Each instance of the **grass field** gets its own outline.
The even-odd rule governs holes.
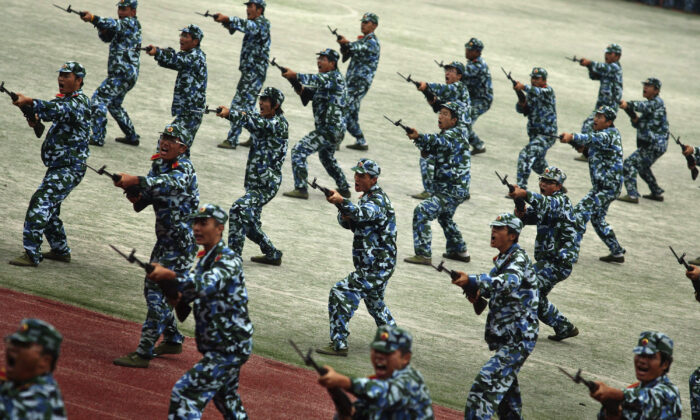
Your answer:
[[[576,131],[594,106],[598,84],[589,80],[585,69],[563,58],[573,54],[602,61],[605,46],[613,41],[623,45],[624,99],[642,99],[640,81],[652,75],[663,81],[661,96],[666,102],[672,132],[691,144],[700,144],[698,84],[700,17],[622,1],[533,0],[528,2],[486,1],[317,2],[309,0],[270,0],[266,14],[272,23],[272,57],[298,72],[315,72],[315,51],[338,46],[325,27],[328,23],[350,39],[359,33],[359,18],[368,9],[380,15],[378,34],[382,49],[378,75],[362,105],[361,123],[371,148],[366,154],[342,148],[336,155],[347,176],[358,157],[372,157],[382,165],[381,183],[397,208],[399,258],[413,254],[411,224],[415,201],[408,196],[421,190],[417,150],[399,129],[384,121],[382,114],[401,119],[421,132],[437,132],[437,119],[418,92],[395,75],[396,70],[422,80],[444,80],[433,60],[463,60],[463,45],[472,35],[481,38],[494,80],[495,102],[475,126],[489,152],[473,157],[471,199],[460,207],[455,217],[468,244],[473,262],[448,266],[472,273],[491,269],[488,224],[496,214],[513,208],[492,170],[514,176],[518,151],[526,144],[525,120],[514,111],[515,95],[498,67],[503,66],[524,82],[533,66],[545,67],[558,97],[559,131]],[[549,297],[580,329],[580,337],[557,344],[542,338],[519,375],[526,418],[592,418],[599,408],[583,387],[572,383],[555,368],[582,369],[591,377],[619,387],[635,382],[631,351],[641,330],[664,330],[676,343],[670,377],[681,389],[684,413],[689,416],[687,377],[700,364],[698,308],[690,283],[668,250],[668,245],[700,255],[697,244],[699,188],[691,181],[675,143],[653,168],[665,192],[666,202],[613,203],[607,216],[627,254],[624,265],[608,265],[597,260],[608,251],[590,226],[582,244],[581,257],[570,278],[556,287]],[[282,268],[261,266],[246,261],[260,250],[248,243],[243,256],[255,336],[255,353],[291,363],[300,363],[285,341],[290,337],[307,346],[328,342],[327,298],[329,288],[352,270],[350,232],[337,226],[334,207],[313,191],[308,201],[278,197],[264,208],[263,228],[285,255]],[[0,285],[139,321],[143,320],[142,273],[108,248],[108,242],[147,257],[154,242],[153,212],[136,213],[108,179],[90,172],[61,208],[74,260],[68,265],[47,260],[34,270],[0,264]],[[435,403],[461,409],[474,376],[490,354],[482,338],[485,314],[476,318],[465,299],[444,274],[400,262],[387,290],[387,302],[398,323],[415,333],[414,364],[425,375]],[[11,89],[46,100],[56,92],[55,70],[66,60],[78,60],[86,66],[85,92],[90,95],[106,75],[107,45],[100,42],[93,27],[41,1],[28,10],[23,0],[5,0],[0,24],[4,41],[0,49],[0,77]],[[177,47],[178,29],[195,22],[203,28],[209,75],[208,104],[229,104],[237,82],[241,34],[230,35],[219,25],[192,12],[208,10],[244,17],[244,5],[196,0],[184,2],[142,1],[138,11],[145,44]],[[0,104],[0,161],[5,169],[0,185],[0,259],[8,260],[22,253],[21,232],[27,204],[45,169],[40,162],[40,143],[5,97]],[[140,147],[132,148],[112,142],[121,132],[110,120],[106,147],[93,148],[89,163],[120,172],[146,174],[159,130],[169,121],[174,74],[143,54],[139,81],[124,103],[143,141]],[[200,182],[201,201],[229,206],[242,192],[247,149],[228,151],[215,148],[229,130],[225,121],[206,115],[191,152]],[[363,307],[352,320],[349,358],[326,360],[343,372],[356,375],[369,374],[368,348],[375,326]],[[590,188],[587,165],[572,159],[576,154],[569,146],[558,144],[548,151],[548,162],[565,170],[570,197],[576,203]],[[290,147],[314,126],[310,107],[304,108],[275,68],[269,70],[266,85],[280,87],[288,97],[283,107],[290,124]],[[117,15],[113,3],[84,0],[72,6],[105,16]],[[635,148],[635,133],[625,115],[617,119],[627,157]],[[310,158],[310,174],[328,186],[332,184],[315,155]],[[444,237],[435,222],[433,247],[435,260],[444,250]],[[286,158],[282,191],[292,190],[291,162]],[[536,231],[527,227],[520,241],[531,253]],[[191,334],[193,326],[191,319],[182,328]],[[544,325],[539,335],[543,338],[552,331]],[[649,192],[640,179],[640,192]]]

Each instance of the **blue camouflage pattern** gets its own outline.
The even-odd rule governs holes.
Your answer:
[[[0,418],[10,420],[42,420],[46,419],[57,420],[65,420],[67,416],[61,391],[52,374],[48,373],[34,378],[27,382],[19,384],[12,381],[0,381]]]
[[[697,420],[700,416],[700,366],[690,375],[689,380],[690,402],[692,420]]]
[[[593,128],[593,119],[598,109],[603,106],[608,106],[617,112],[619,103],[622,98],[623,88],[623,75],[620,61],[611,63],[590,61],[592,63],[588,66],[589,78],[592,80],[600,80],[600,85],[597,100],[594,110],[583,123],[581,131],[586,134],[594,131]]]
[[[386,285],[395,268],[397,251],[396,244],[396,218],[393,206],[389,198],[381,188],[376,184],[355,203],[345,198],[338,213],[338,223],[343,227],[354,232],[352,251],[354,270],[344,279],[335,284],[330,290],[328,307],[330,326],[330,338],[337,350],[347,348],[347,338],[349,334],[349,322],[362,299],[377,326],[386,325],[396,326],[396,324],[388,308],[383,301]]]
[[[481,115],[490,109],[493,99],[493,93],[492,80],[489,68],[487,64],[481,56],[475,59],[467,61],[465,65],[465,71],[462,80],[467,86],[469,92],[471,104],[470,103],[472,127]],[[475,149],[482,149],[485,147],[484,143],[474,131],[473,126],[470,132],[469,143]]]
[[[636,383],[623,390],[623,399],[621,403],[621,418],[632,420],[655,419],[663,420],[680,419],[682,410],[680,394],[678,389],[668,378],[665,374],[646,384]],[[601,408],[597,419],[602,420],[606,418],[604,409]]]
[[[380,53],[380,45],[375,33],[373,32],[365,36],[359,36],[357,41],[346,44],[352,56],[351,60],[346,73],[346,80],[348,101],[347,110],[347,130],[356,140],[357,144],[367,144],[359,124],[359,116],[360,104],[370,87],[377,69]]]
[[[516,111],[528,117],[527,132],[530,141],[520,152],[517,165],[517,185],[527,190],[527,182],[532,170],[540,175],[548,165],[545,157],[547,151],[554,143],[556,139],[557,129],[556,100],[554,91],[550,86],[540,87],[525,85],[523,91],[526,95],[527,105],[529,112],[527,113],[516,103]]]

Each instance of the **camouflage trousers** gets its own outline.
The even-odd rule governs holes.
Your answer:
[[[136,77],[132,80],[118,77],[107,77],[95,91],[91,99],[91,110],[92,114],[91,127],[92,133],[91,142],[95,143],[103,146],[106,133],[107,119],[107,111],[114,118],[126,138],[132,141],[137,141],[139,137],[136,133],[133,125],[126,111],[121,107],[126,94],[133,88],[136,82]]]
[[[182,113],[173,117],[175,117],[171,124],[179,123],[186,128],[191,136],[191,145],[187,149],[185,153],[186,157],[190,157],[190,152],[193,145],[196,134],[201,124],[203,115],[202,113]]]
[[[339,190],[349,190],[349,185],[343,172],[334,156],[336,144],[342,140],[343,135],[341,133],[340,138],[327,134],[322,134],[318,130],[314,130],[301,139],[292,149],[291,156],[295,188],[303,190],[307,189],[307,180],[308,176],[307,163],[307,157],[318,151],[320,161],[329,175],[333,178]]]
[[[641,177],[648,185],[652,194],[657,195],[662,195],[664,191],[657,183],[656,179],[650,168],[655,161],[665,153],[667,147],[640,147],[624,160],[623,167],[624,184],[629,195],[635,197],[639,197],[639,193],[637,190],[637,182],[636,178],[638,172]]]
[[[396,324],[388,308],[383,301],[387,282],[393,273],[393,269],[389,272],[380,274],[374,273],[364,273],[360,270],[351,273],[344,279],[335,284],[330,290],[328,307],[330,326],[330,338],[336,349],[347,348],[347,338],[350,333],[348,324],[358,306],[361,299],[363,299],[368,312],[374,319],[377,326],[388,325],[395,326]]]
[[[419,160],[422,183],[424,190],[432,195],[434,188],[433,184],[434,178],[435,160],[434,155],[428,154],[424,157],[422,153]]]
[[[543,135],[531,136],[529,143],[523,148],[519,154],[517,166],[517,185],[524,189],[527,189],[527,184],[530,173],[534,170],[537,174],[541,174],[548,165],[545,156],[548,150],[554,143],[554,139]]]
[[[251,71],[242,72],[237,87],[236,91],[229,108],[250,112],[254,111],[258,95],[262,88],[265,79],[266,73],[261,75]],[[242,130],[242,126],[243,122],[240,120],[230,122],[230,129],[227,136],[226,142],[233,146],[237,146],[239,136]]]
[[[447,241],[446,248],[447,253],[458,253],[467,251],[467,247],[457,226],[453,219],[454,214],[457,208],[466,199],[451,196],[440,193],[435,193],[434,195],[418,204],[414,210],[413,221],[413,237],[415,254],[420,256],[431,257],[432,252],[431,248],[432,234],[430,224],[431,221],[437,219],[444,232]]]
[[[28,256],[36,263],[41,262],[43,258],[40,250],[44,234],[53,252],[63,255],[72,252],[68,246],[66,234],[61,219],[59,218],[61,205],[71,192],[81,181],[85,175],[86,167],[83,163],[73,166],[47,169],[46,173],[40,185],[31,198],[26,214],[23,230],[23,246]]]
[[[472,100],[470,108],[470,114],[472,126],[469,137],[469,142],[473,150],[479,149],[483,149],[485,147],[484,143],[475,132],[473,129],[473,127],[479,117],[487,111],[488,111],[490,107],[490,103],[474,100]]]
[[[692,416],[692,420],[700,420],[700,367],[690,375],[689,381],[690,399],[690,403]]]
[[[359,113],[361,101],[367,93],[371,85],[361,78],[359,83],[357,79],[353,79],[353,84],[348,83],[348,87],[347,91],[348,95],[348,102],[346,118],[347,130],[356,140],[357,144],[365,145],[366,143],[364,136],[359,124]]]
[[[229,211],[229,230],[228,243],[229,247],[240,256],[242,253],[246,237],[259,245],[262,252],[270,259],[278,259],[282,257],[282,252],[276,249],[269,238],[261,229],[261,217],[262,207],[266,204],[276,195],[279,185],[275,185],[272,190],[258,189],[248,189],[245,194],[234,202]]]
[[[238,420],[249,419],[238,393],[240,368],[248,359],[252,349],[252,340],[250,339],[240,344],[242,350],[238,353],[229,354],[207,351],[200,360],[176,382],[172,390],[168,416],[169,420],[182,419],[191,420],[200,419],[203,411],[208,402],[213,399],[216,407],[226,420]]]
[[[544,260],[540,260],[535,263],[533,267],[537,278],[539,290],[539,296],[538,317],[540,321],[553,328],[556,335],[562,335],[572,330],[574,326],[547,298],[548,294],[556,284],[568,278],[571,273],[572,269],[570,265]]]
[[[590,221],[599,237],[608,247],[612,254],[622,254],[626,251],[620,245],[617,240],[614,232],[605,219],[610,204],[616,199],[620,192],[621,186],[614,190],[607,189],[603,190],[593,189],[585,196],[581,200],[574,209],[577,214],[582,220],[583,229],[578,233],[576,239],[578,247],[586,230],[586,224]]]
[[[485,420],[491,419],[496,412],[500,420],[521,419],[522,402],[517,378],[517,374],[532,350],[527,348],[523,343],[502,345],[480,370],[469,392],[465,409],[465,420],[470,420],[474,419]],[[533,342],[531,347],[535,347]]]

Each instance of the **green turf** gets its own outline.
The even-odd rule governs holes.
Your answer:
[[[489,271],[494,250],[488,247],[489,221],[498,213],[512,208],[492,170],[514,176],[518,152],[526,142],[525,120],[514,111],[515,96],[499,65],[524,82],[532,66],[545,66],[557,95],[560,131],[576,131],[594,106],[598,84],[589,80],[585,69],[563,58],[571,53],[600,61],[607,43],[620,42],[625,80],[624,99],[641,99],[640,81],[650,76],[661,78],[672,131],[692,144],[700,137],[695,118],[700,112],[697,85],[699,17],[623,1],[473,1],[331,2],[272,0],[266,13],[272,24],[272,53],[281,64],[301,72],[315,72],[315,52],[335,44],[325,25],[329,24],[351,39],[359,32],[359,17],[369,9],[379,14],[382,52],[378,74],[362,105],[361,122],[371,149],[364,154],[342,148],[337,156],[346,174],[360,156],[375,158],[383,168],[380,181],[397,209],[400,259],[412,254],[411,219],[416,202],[407,195],[421,191],[417,149],[380,115],[398,118],[422,132],[437,131],[436,119],[418,91],[398,78],[394,72],[410,73],[419,80],[442,80],[442,73],[432,61],[462,59],[464,42],[475,35],[485,42],[484,56],[494,76],[495,101],[491,110],[478,121],[475,129],[486,142],[488,152],[473,159],[471,200],[462,205],[455,216],[472,253],[472,263],[448,265],[469,272]],[[676,353],[670,376],[681,390],[685,414],[689,415],[687,377],[698,364],[698,304],[692,299],[692,288],[666,246],[700,254],[691,233],[698,229],[696,206],[700,191],[691,180],[677,146],[673,144],[653,168],[665,192],[666,202],[613,203],[608,218],[627,253],[623,266],[597,262],[608,251],[590,227],[571,278],[554,289],[549,298],[581,329],[579,338],[560,343],[541,340],[519,375],[526,418],[593,418],[598,407],[584,387],[570,382],[555,368],[583,369],[589,377],[621,387],[634,381],[631,350],[640,331],[650,329],[665,331],[676,341]],[[264,208],[264,229],[285,255],[282,268],[254,265],[247,260],[260,252],[249,243],[243,254],[257,354],[299,364],[286,339],[293,338],[304,347],[328,342],[327,297],[330,286],[351,271],[351,233],[336,226],[334,209],[315,190],[308,201],[278,197]],[[126,200],[107,178],[89,172],[61,209],[74,256],[69,265],[49,260],[34,270],[0,264],[0,285],[139,321],[143,320],[142,273],[108,248],[108,242],[147,258],[154,241],[152,211],[135,214]],[[478,318],[446,276],[430,269],[399,263],[387,290],[387,303],[398,322],[415,333],[414,365],[426,376],[434,401],[461,410],[473,378],[490,354],[482,339],[485,314]],[[0,77],[12,89],[41,99],[56,93],[55,70],[66,60],[80,60],[87,68],[85,92],[90,95],[106,75],[107,47],[97,37],[94,28],[42,1],[28,10],[25,1],[8,0],[3,4]],[[209,56],[209,105],[228,104],[236,87],[241,34],[231,36],[221,26],[192,12],[220,8],[201,0],[182,2],[144,1],[139,9],[145,44],[177,46],[178,29],[195,22],[205,30],[203,49]],[[4,98],[0,104],[0,161],[5,169],[0,184],[2,227],[0,231],[0,255],[7,261],[21,253],[21,231],[27,204],[44,171],[39,156],[40,144],[19,114]],[[159,67],[144,53],[139,82],[124,103],[142,137],[142,145],[135,149],[112,142],[121,132],[110,120],[106,147],[93,149],[89,163],[117,171],[145,174],[158,132],[169,121],[174,72]],[[223,120],[207,115],[198,134],[192,155],[199,178],[202,201],[228,205],[241,194],[247,149],[225,151],[215,148],[229,128]],[[369,374],[368,349],[375,325],[362,307],[351,322],[350,356],[343,360],[320,358],[348,374]],[[276,69],[270,68],[266,85],[280,87],[288,97],[284,105],[292,145],[314,126],[310,106],[305,109]],[[576,155],[569,146],[557,144],[548,152],[548,161],[566,171],[571,198],[577,202],[590,188],[587,165],[571,160]],[[111,3],[86,0],[73,6],[111,17],[117,12]],[[627,156],[635,149],[635,134],[624,114],[618,120]],[[310,174],[329,186],[333,185],[315,156],[310,157]],[[444,238],[434,223],[434,256],[444,252]],[[285,162],[282,192],[292,188],[290,157]],[[535,231],[528,227],[520,238],[526,249],[531,252]],[[244,17],[244,5],[232,4],[218,11]],[[191,334],[192,320],[183,329]],[[552,331],[543,326],[542,338]],[[640,192],[649,192],[641,180]]]

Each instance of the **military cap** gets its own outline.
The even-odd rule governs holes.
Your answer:
[[[180,139],[177,143],[190,147],[193,141],[190,134],[188,130],[179,123],[173,123],[166,125],[161,135],[166,135]]]
[[[441,108],[446,108],[452,111],[458,119],[461,113],[461,108],[457,103],[453,102],[447,102],[443,104]]]
[[[650,77],[641,83],[644,85],[651,85],[659,89],[661,88],[661,82],[659,79],[652,77]]]
[[[457,72],[461,75],[463,75],[465,70],[464,66],[461,62],[457,61],[452,62],[445,65],[444,66],[445,69],[450,68],[455,68]]]
[[[44,350],[53,354],[57,358],[60,351],[60,347],[63,337],[52,325],[42,320],[30,318],[21,320],[19,329],[14,333],[6,337],[7,340],[27,344],[36,343],[42,346]]]
[[[497,216],[495,220],[490,223],[490,227],[499,226],[503,226],[511,228],[518,233],[520,233],[523,226],[522,222],[519,218],[514,215],[510,213],[502,213]]]
[[[120,0],[116,5],[119,7],[127,7],[136,8],[138,3],[137,0]]]
[[[279,90],[273,87],[267,87],[257,96],[262,97],[266,97],[272,99],[276,103],[281,106],[285,98],[284,94]]]
[[[536,78],[540,77],[546,80],[547,78],[547,70],[541,67],[534,67],[530,73],[530,77],[534,77]]]
[[[203,32],[198,26],[194,24],[191,24],[186,27],[181,29],[181,33],[188,33],[190,34],[192,38],[197,39],[201,41],[203,38]]]
[[[637,346],[634,348],[633,353],[640,355],[653,355],[658,352],[663,353],[669,356],[672,356],[673,350],[673,341],[664,333],[653,331],[643,331],[640,335]]]
[[[367,12],[362,16],[361,21],[362,22],[370,21],[376,24],[378,24],[378,17],[376,14],[369,12]]]
[[[227,213],[219,206],[214,204],[202,204],[193,214],[192,212],[189,216],[190,219],[206,218],[211,218],[215,219],[218,223],[223,224],[227,223],[228,217]]]
[[[58,72],[62,73],[66,73],[73,72],[77,77],[84,78],[86,74],[85,68],[79,63],[75,61],[68,61],[60,67],[57,71]]]
[[[412,340],[412,336],[410,332],[400,327],[387,325],[378,327],[373,341],[370,346],[373,349],[382,353],[392,353],[397,350],[402,350],[405,352],[411,352]]]
[[[616,43],[609,44],[606,48],[605,52],[608,53],[614,53],[621,54],[622,50],[620,45]]]
[[[540,177],[540,179],[547,179],[555,181],[562,186],[567,177],[565,173],[560,169],[554,166],[548,166],[544,171]]]
[[[330,61],[334,61],[337,62],[340,57],[339,53],[334,50],[330,48],[326,48],[315,55],[319,56],[326,56]]]
[[[483,51],[484,45],[482,41],[474,37],[473,37],[466,43],[465,44],[465,48],[471,50]]]
[[[616,117],[616,112],[612,107],[608,106],[600,106],[596,111],[597,114],[603,114],[609,122],[610,121],[614,121]]]
[[[263,8],[267,7],[266,6],[266,4],[264,0],[248,0],[248,1],[244,3],[242,3],[246,5],[251,4],[255,4],[260,6]]]
[[[357,165],[350,169],[359,174],[368,174],[372,177],[375,178],[379,176],[381,172],[381,169],[378,164],[374,161],[370,159],[363,158],[358,161]]]

